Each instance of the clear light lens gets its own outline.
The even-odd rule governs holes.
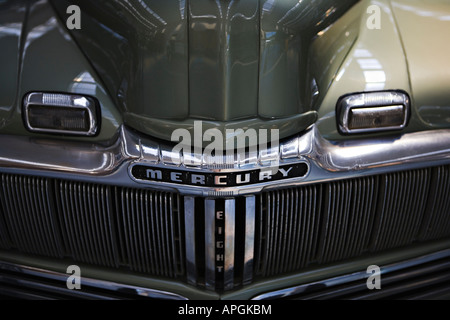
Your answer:
[[[348,126],[350,130],[362,129],[367,128],[381,128],[401,126],[404,122],[405,116],[405,106],[386,106],[384,107],[360,108],[355,108],[350,110],[349,117],[349,124]]]
[[[70,131],[85,132],[89,130],[90,123],[88,112],[84,109],[75,108],[57,107],[42,106],[30,105],[28,112],[28,120],[31,127],[38,129],[65,130]]]
[[[97,111],[98,102],[94,98],[86,96],[75,94],[47,93],[41,92],[34,92],[26,95],[24,99],[24,118],[26,127],[33,132],[70,134],[79,135],[92,136],[96,134],[98,130]]]

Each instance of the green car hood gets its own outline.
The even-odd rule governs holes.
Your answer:
[[[194,121],[203,120],[203,129],[218,128],[222,130],[235,128],[278,129],[281,138],[301,132],[317,120],[317,113],[314,108],[318,94],[317,85],[309,69],[309,53],[313,40],[321,30],[325,30],[358,1],[302,0],[266,1],[252,0],[240,1],[218,0],[147,0],[143,1],[109,0],[88,1],[84,0],[53,1],[54,6],[61,18],[67,17],[66,10],[69,4],[79,5],[82,11],[82,28],[71,30],[71,34],[100,76],[123,116],[125,124],[154,137],[169,140],[173,130],[180,128],[192,130]]]

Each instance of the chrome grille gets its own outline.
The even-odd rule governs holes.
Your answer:
[[[79,182],[57,181],[56,186],[57,205],[63,235],[68,252],[75,260],[104,266],[119,267],[119,259],[117,247],[114,237],[113,214],[111,199],[111,191],[109,187],[105,186],[81,183]]]
[[[5,174],[1,174],[0,202],[0,247],[11,248],[21,252],[57,258],[68,258],[80,262],[114,268],[126,268],[134,271],[174,278],[184,273],[183,240],[178,196],[172,193],[115,187],[89,183]]]
[[[373,205],[377,199],[379,182],[377,177],[369,177],[365,178],[330,183],[325,187],[326,191],[326,199],[324,210],[323,224],[320,236],[321,238],[321,244],[318,256],[321,263],[334,261],[361,254],[367,246],[370,239],[368,236],[370,233],[369,229],[375,215],[375,208]]]
[[[255,274],[262,277],[297,271],[311,265],[333,262],[369,253],[410,245],[418,241],[444,238],[450,236],[450,180],[449,165],[434,168],[392,173],[376,176],[360,178],[265,192],[260,197],[260,205],[257,214],[259,232],[257,233],[255,257]]]
[[[155,192],[125,188],[115,188],[115,194],[118,225],[122,225],[120,239],[122,256],[126,258],[132,270],[171,277],[184,274],[184,265],[181,258],[183,254],[181,232],[182,228],[178,206],[179,200],[177,196],[171,193]]]
[[[56,258],[68,258],[77,261],[116,269],[120,268],[150,275],[184,279],[190,284],[220,291],[247,284],[258,278],[299,271],[307,267],[334,262],[367,254],[410,245],[416,242],[441,239],[450,236],[450,165],[431,168],[391,173],[269,191],[250,196],[231,197],[227,196],[207,197],[181,196],[176,193],[104,185],[55,179],[7,174],[0,174],[0,248]]]
[[[417,237],[420,226],[425,214],[425,206],[428,199],[431,174],[431,170],[427,169],[395,173],[380,177],[380,201],[378,204],[378,217],[373,232],[374,239],[371,250],[376,251],[403,246],[412,243]]]
[[[259,222],[257,226],[257,231],[260,241],[257,241],[256,248],[255,257],[257,273],[265,276],[289,271],[301,268],[307,264],[314,256],[318,248],[318,234],[320,223],[320,217],[317,213],[321,214],[322,198],[322,186],[318,185],[269,192],[262,194],[260,198]]]
[[[188,266],[187,275],[188,283],[204,287],[211,290],[221,291],[228,290],[241,285],[251,283],[253,278],[254,227],[255,221],[254,217],[255,209],[255,196],[231,198],[200,198],[184,197],[184,203],[186,230],[186,258]]]

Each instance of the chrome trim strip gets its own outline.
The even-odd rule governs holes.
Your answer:
[[[133,179],[129,172],[133,164],[145,164],[168,169],[172,168],[200,173],[227,173],[270,168],[271,162],[260,161],[267,150],[260,150],[260,156],[252,162],[241,165],[237,158],[233,166],[220,169],[216,166],[211,169],[205,161],[195,167],[183,165],[183,158],[197,156],[180,154],[179,166],[169,162],[165,162],[161,152],[172,148],[168,145],[158,144],[122,126],[116,141],[105,145],[98,143],[78,142],[7,135],[0,135],[0,171],[4,172],[64,178],[82,181],[99,181],[95,177],[102,176],[102,183],[124,186],[145,186],[172,191],[176,190],[184,195],[213,196],[233,196],[254,194],[266,189],[300,185],[331,180],[384,173],[397,170],[400,165],[402,170],[407,170],[450,163],[450,129],[446,129],[393,135],[384,137],[339,141],[327,141],[314,125],[304,133],[281,143],[278,152],[280,166],[307,162],[310,173],[303,177],[294,177],[276,181],[265,180],[264,182],[234,187],[207,187],[169,183],[159,181],[142,183]]]
[[[0,144],[2,147],[0,151],[0,166],[5,167],[21,168],[32,170],[46,170],[64,173],[72,173],[89,176],[103,176],[113,173],[128,157],[122,153],[121,143],[118,141],[111,145],[104,147],[87,143],[16,136],[10,136],[0,135]]]
[[[252,298],[252,300],[265,300],[286,298],[295,295],[304,293],[312,288],[316,287],[326,288],[340,285],[368,278],[370,276],[365,269],[364,271],[357,272],[310,283],[274,291],[258,295]],[[450,257],[450,249],[447,249],[434,253],[395,263],[384,266],[380,266],[382,275],[388,274],[396,271],[441,259],[443,258]]]
[[[314,148],[306,157],[310,158],[321,167],[329,172],[343,172],[360,171],[366,169],[371,169],[422,162],[427,162],[439,160],[450,160],[450,130],[440,130],[412,133],[396,136],[374,139],[367,139],[344,141],[333,143],[324,139],[316,130],[310,138]]]
[[[186,262],[186,270],[187,282],[192,285],[197,285],[196,257],[195,224],[195,198],[186,196],[184,199],[184,210],[185,232],[185,240]]]
[[[159,290],[124,284],[103,280],[94,279],[85,277],[81,277],[81,284],[85,286],[117,292],[132,292],[138,296],[142,296],[157,299],[182,300],[189,300],[185,297],[178,294]],[[57,272],[34,267],[2,261],[0,261],[0,269],[23,273],[23,274],[61,281],[65,284],[69,275]]]
[[[88,136],[94,136],[98,130],[98,123],[97,118],[96,103],[94,99],[90,97],[82,95],[54,93],[37,92],[33,92],[26,95],[23,100],[24,120],[26,128],[32,132],[45,133],[55,133]],[[86,131],[59,130],[55,129],[33,128],[29,121],[29,105],[58,107],[83,109],[87,111],[89,118],[89,129]]]
[[[234,271],[235,249],[235,199],[225,199],[225,242],[224,246],[225,250],[224,278],[224,290],[231,290],[234,286]]]
[[[253,273],[254,251],[255,229],[256,196],[249,196],[245,198],[246,204],[246,209],[245,216],[246,214],[245,233],[245,245],[244,260],[243,283],[245,285],[251,283],[253,279]]]
[[[206,288],[210,289],[215,290],[216,282],[216,241],[215,237],[216,225],[215,223],[216,217],[215,200],[211,199],[206,199],[205,202],[205,284]]]

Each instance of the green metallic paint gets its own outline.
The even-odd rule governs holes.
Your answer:
[[[21,44],[21,33],[25,19],[26,9],[26,1],[8,1],[10,2],[0,3],[0,30],[2,30],[0,34],[0,66],[1,70],[0,75],[0,129],[8,122],[12,113],[11,111],[16,102],[17,89],[19,69]]]
[[[47,2],[30,2],[29,20],[21,35],[26,9],[25,2],[7,2],[0,7],[0,13],[12,10],[16,14],[0,16],[0,21],[9,31],[0,40],[4,47],[0,61],[8,61],[0,78],[0,129],[2,133],[27,135],[22,123],[20,106],[23,95],[30,91],[55,91],[91,94],[100,100],[103,115],[101,132],[94,140],[108,140],[115,134],[123,118],[126,124],[152,136],[168,140],[175,129],[184,128],[191,131],[195,120],[205,120],[205,128],[227,129],[232,128],[279,129],[281,138],[299,133],[317,120],[321,133],[330,140],[349,139],[337,133],[335,115],[336,100],[342,95],[369,90],[402,89],[412,94],[412,118],[404,133],[450,126],[450,112],[448,92],[445,88],[450,73],[446,65],[447,42],[439,41],[438,34],[449,28],[446,19],[450,5],[444,1],[407,1],[369,0],[341,2],[338,7],[333,1],[250,1],[235,3],[223,0],[205,5],[201,0],[181,1],[145,1],[139,8],[129,7],[121,1],[94,2],[79,0],[83,16],[82,30],[72,32],[87,57],[88,61],[70,38],[64,25],[65,13],[69,1],[57,1],[53,3],[59,13],[59,24]],[[381,8],[381,30],[367,28],[367,8],[374,4]],[[389,135],[389,132],[370,136]],[[20,55],[21,42],[24,50]]]
[[[182,128],[190,130],[196,120],[208,121],[207,125],[218,129],[235,128],[243,125],[247,128],[259,129],[276,126],[282,138],[299,133],[315,122],[317,117],[313,108],[314,92],[311,88],[312,79],[309,70],[310,57],[308,53],[317,33],[326,29],[343,15],[357,0],[334,1],[330,0],[306,1],[301,2],[292,0],[276,1],[261,0],[233,1],[226,0],[214,1],[199,0],[181,1],[170,0],[164,1],[151,0],[138,2],[73,0],[69,1],[52,1],[62,19],[68,5],[72,3],[79,5],[83,15],[82,30],[71,30],[72,34],[104,81],[110,94],[123,113],[125,123],[141,132],[169,141],[173,131]]]
[[[358,1],[308,1],[286,0],[284,1],[266,1],[262,2],[261,23],[261,38],[259,104],[259,114],[264,117],[286,117],[312,110],[315,89],[312,83],[317,80],[311,73],[310,66],[316,58],[309,53],[316,40],[317,34],[325,31],[338,20],[349,9]],[[320,72],[325,72],[321,68]],[[340,25],[337,29],[341,29]]]
[[[344,60],[352,48],[360,32],[361,17],[364,13],[365,6],[360,2],[352,8],[330,27],[322,31],[318,32],[314,40],[308,53],[310,64],[309,66],[311,77],[316,82],[318,94],[314,102],[312,101],[314,109],[318,109],[327,93]]]
[[[24,127],[22,116],[22,100],[26,93],[34,91],[65,92],[89,95],[99,99],[102,117],[101,122],[101,129],[98,136],[86,138],[64,136],[64,139],[74,140],[107,141],[112,139],[117,133],[122,122],[121,115],[117,110],[102,86],[100,80],[96,74],[65,30],[59,23],[51,6],[46,1],[30,2],[25,27],[23,31],[23,53],[17,57],[21,63],[20,69],[19,85],[14,102],[6,109],[7,114],[0,114],[3,119],[7,119],[1,129],[2,134],[31,135]],[[32,134],[37,137],[50,137],[50,135],[43,134]],[[10,64],[9,60],[1,60],[1,64]],[[62,136],[51,135],[59,138]]]
[[[259,1],[240,1],[236,2],[222,1],[197,0],[189,2],[189,99],[190,117],[200,119],[223,121],[228,121],[251,118],[258,114],[258,72],[259,50]]]
[[[392,6],[398,24],[408,63],[411,82],[411,89],[414,99],[414,103],[420,124],[431,129],[436,128],[450,128],[450,66],[449,62],[450,42],[448,38],[450,31],[450,2],[443,0],[426,1],[412,0],[394,0]]]
[[[450,127],[449,91],[445,89],[450,73],[449,65],[447,61],[448,43],[437,38],[435,34],[448,30],[450,24],[442,19],[450,10],[450,4],[440,0],[430,1],[425,5],[423,1],[413,1],[364,0],[344,15],[342,19],[327,31],[327,33],[340,23],[359,20],[359,28],[358,37],[343,62],[337,61],[330,66],[334,69],[339,65],[338,71],[328,73],[321,82],[327,84],[331,84],[325,95],[321,96],[317,109],[319,114],[318,127],[323,136],[331,140],[342,140],[382,136]],[[380,90],[404,90],[410,94],[412,106],[410,123],[401,133],[383,133],[354,135],[350,137],[338,134],[335,116],[337,98],[352,92],[375,91]],[[371,29],[367,27],[367,20],[370,15],[366,10],[371,4],[381,7],[381,29]],[[420,15],[421,9],[435,14],[422,14],[423,21],[416,17]],[[336,43],[335,48],[346,43],[344,41]],[[316,41],[321,42],[321,36]]]
[[[224,144],[228,138],[234,138],[234,131],[238,129],[245,131],[250,128],[265,129],[265,130],[278,129],[281,136],[281,132],[297,132],[299,128],[306,128],[317,120],[317,114],[314,110],[302,114],[285,118],[262,121],[259,119],[253,119],[222,122],[203,120],[201,124],[203,132],[209,129],[215,128],[223,132]],[[174,129],[185,129],[192,133],[194,132],[194,120],[189,119],[181,121],[175,121],[147,118],[148,117],[132,114],[125,114],[124,118],[125,122],[137,130],[142,132],[146,132],[150,135],[156,137],[161,135],[160,130],[165,130],[169,140]],[[226,130],[233,130],[233,137],[229,136]],[[204,146],[210,143],[205,137]]]
[[[408,70],[399,35],[389,2],[384,0],[379,1],[365,0],[346,14],[346,20],[352,20],[356,17],[359,21],[359,30],[358,37],[343,62],[337,62],[340,66],[337,72],[328,74],[324,83],[332,83],[318,107],[319,117],[318,126],[320,131],[326,138],[333,140],[350,139],[339,134],[337,129],[335,116],[336,104],[339,97],[352,92],[374,91],[396,89],[411,92],[409,84]],[[378,5],[381,9],[381,29],[368,29],[367,24],[368,15],[365,10],[372,5]],[[414,131],[418,129],[413,118],[405,131]],[[352,136],[352,138],[367,136],[366,134]],[[383,135],[392,134],[388,132]]]
[[[154,0],[136,2],[103,0],[93,1],[84,0],[68,1],[63,0],[51,2],[63,20],[67,17],[66,8],[73,3],[80,7],[82,16],[82,30],[71,30],[70,32],[104,81],[112,98],[124,113],[137,114],[151,118],[174,119],[183,119],[189,115],[188,92],[188,49],[187,8],[185,3],[175,0],[158,1]]]

